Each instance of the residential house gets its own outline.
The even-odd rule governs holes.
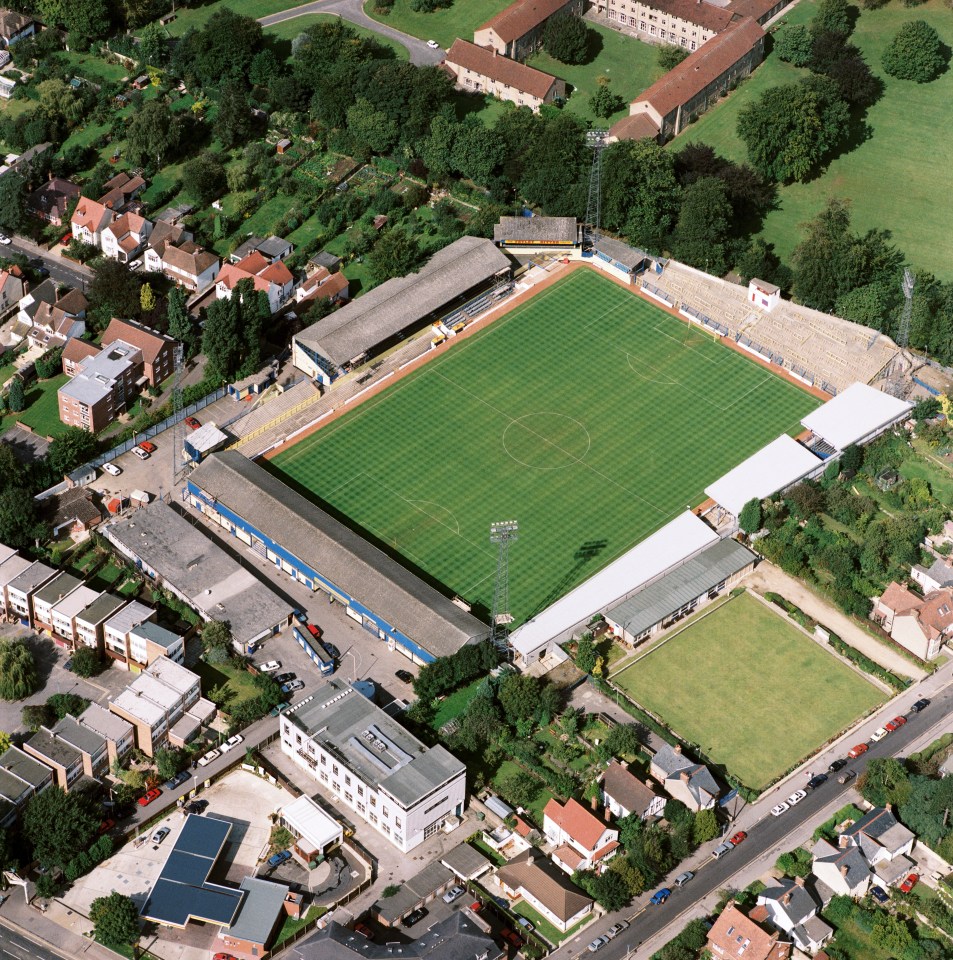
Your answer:
[[[232,292],[238,283],[246,279],[251,279],[255,291],[263,292],[267,295],[271,312],[276,313],[292,294],[294,287],[294,277],[282,261],[271,262],[258,251],[254,251],[236,264],[228,263],[222,266],[216,277],[216,299],[230,299]]]
[[[52,177],[31,193],[26,200],[26,205],[29,211],[36,217],[57,226],[62,226],[70,205],[81,196],[81,188],[67,179]]]
[[[928,568],[918,564],[912,566],[911,571],[912,579],[919,584],[922,591],[926,594],[946,588],[953,588],[953,557],[936,557]]]
[[[621,763],[613,761],[602,775],[600,786],[601,800],[608,814],[620,818],[634,814],[643,820],[662,815],[667,799],[660,791],[656,792],[651,782],[643,782]]]
[[[31,17],[21,13],[7,9],[0,9],[0,48],[5,49],[10,47],[13,43],[31,36],[36,32],[36,23]]]
[[[289,241],[275,236],[271,236],[265,239],[251,235],[229,255],[229,263],[238,264],[246,257],[253,253],[258,252],[271,263],[284,259],[293,253],[294,245]]]
[[[815,884],[800,877],[793,879],[783,876],[777,883],[764,889],[758,897],[757,904],[764,909],[766,922],[772,927],[785,934],[799,950],[812,955],[817,953],[833,936],[834,930],[817,915],[825,905]]]
[[[85,775],[94,778],[103,777],[109,770],[109,754],[107,742],[104,736],[82,724],[72,716],[67,715],[53,726],[48,732],[58,739],[68,744],[80,753]]]
[[[48,729],[42,728],[24,742],[23,748],[26,753],[47,766],[53,771],[55,784],[67,792],[84,773],[84,765],[83,754],[69,743],[56,737]]]
[[[25,286],[20,269],[15,266],[5,269],[0,269],[0,315],[4,314],[23,298],[25,291]]]
[[[576,800],[570,799],[564,806],[554,798],[549,800],[544,809],[543,829],[547,840],[556,847],[551,854],[553,861],[570,875],[576,871],[594,869],[600,872],[619,849],[618,830],[609,826]]]
[[[74,616],[74,649],[82,644],[96,650],[101,656],[104,652],[104,642],[105,624],[127,603],[126,599],[109,593],[105,593]]]
[[[617,0],[595,0],[595,14],[603,17],[614,27],[620,27],[643,42],[679,46],[692,52],[727,28],[737,16],[729,5],[725,6],[694,0],[652,0],[648,2]]]
[[[812,849],[813,861],[812,871],[815,877],[836,895],[844,895],[856,899],[866,895],[870,886],[871,876],[870,867],[859,846],[849,846],[844,849],[839,849],[825,839],[819,839]]]
[[[33,797],[53,785],[53,771],[48,767],[16,746],[10,746],[0,757],[0,826],[9,827],[14,824],[19,810]]]
[[[140,176],[121,172],[112,178],[103,185],[106,192],[100,198],[99,203],[118,214],[126,211],[132,206],[146,185],[145,180]]]
[[[59,420],[68,426],[76,426],[96,434],[122,414],[138,393],[143,370],[143,358],[141,350],[121,340],[115,340],[99,352],[83,361],[81,371],[58,390]]]
[[[313,301],[326,298],[334,302],[346,300],[349,294],[349,282],[342,272],[330,273],[324,266],[312,271],[297,287],[295,291],[295,298],[298,303],[309,305]]]
[[[143,375],[151,386],[159,386],[174,373],[176,341],[172,338],[140,323],[130,320],[121,320],[113,318],[103,335],[102,342],[108,344],[120,340],[141,350],[143,366]]]
[[[670,796],[681,801],[693,811],[713,808],[716,804],[721,791],[713,776],[706,766],[695,762],[683,754],[680,744],[675,746],[665,745],[653,757],[650,763],[650,775],[659,781]]]
[[[83,363],[89,358],[97,355],[101,351],[93,343],[77,338],[72,338],[65,345],[61,360],[63,372],[69,376],[74,376],[82,370]]]
[[[842,849],[853,847],[859,848],[881,882],[889,886],[900,882],[918,866],[909,857],[917,837],[897,820],[889,807],[874,807],[864,816],[846,828],[838,838]]]
[[[104,229],[111,224],[114,218],[114,212],[102,204],[85,197],[80,197],[72,215],[70,223],[73,238],[81,242],[98,247],[102,246],[102,234]]]
[[[751,73],[763,59],[765,31],[754,18],[745,17],[730,24],[728,28],[707,41],[687,58],[644,91],[630,106],[630,115],[609,128],[609,142],[650,137],[666,141],[678,135],[696,118],[727,93],[731,86]]]
[[[12,611],[9,605],[7,590],[8,585],[32,565],[32,561],[13,552],[6,556],[0,555],[0,616],[7,617]],[[4,548],[4,555],[9,548]]]
[[[72,289],[51,303],[45,300],[41,300],[32,318],[33,322],[27,336],[30,347],[41,350],[64,347],[69,340],[84,336],[86,332],[85,318],[88,305],[85,295],[77,289]]]
[[[63,572],[57,572],[55,576],[51,578],[35,592],[33,599],[33,628],[50,634],[54,632],[52,613],[53,606],[84,584],[82,580],[70,574]]]
[[[522,62],[541,47],[544,29],[550,17],[562,13],[582,15],[585,5],[583,0],[514,0],[516,1],[474,31],[473,42],[478,46],[493,49],[499,54]]]
[[[157,615],[154,609],[138,601],[133,601],[118,610],[103,624],[103,633],[104,653],[111,659],[117,661],[120,667],[128,667],[130,663],[130,633],[146,623],[155,623]]]
[[[19,307],[14,326],[11,332],[11,340],[16,343],[21,341],[31,332],[36,317],[43,304],[53,305],[57,299],[56,284],[50,279],[46,279],[32,289],[25,287],[24,295],[19,302]]]
[[[871,618],[885,629],[893,640],[923,660],[931,660],[938,655],[942,646],[953,634],[953,590],[946,588],[932,591],[921,598],[897,582],[891,582],[881,596],[874,599]]]
[[[26,568],[6,584],[6,597],[8,611],[26,625],[33,626],[33,600],[37,591],[59,573],[55,569],[37,560]]]
[[[125,212],[102,230],[101,239],[103,254],[122,263],[129,263],[137,258],[143,250],[153,227],[150,221],[135,213]]]
[[[196,244],[190,239],[183,239],[177,242],[170,240],[162,240],[157,243],[153,240],[146,250],[145,259],[146,269],[153,272],[161,272],[170,279],[192,291],[203,290],[213,283],[219,270],[220,262],[218,257]]]
[[[184,661],[184,637],[151,621],[148,620],[131,629],[127,635],[127,651],[126,660],[128,667],[134,671],[144,668],[163,656],[181,665]]]
[[[536,850],[531,847],[498,869],[496,878],[505,895],[512,901],[523,900],[536,910],[559,930],[564,933],[592,913],[594,902],[574,885],[562,870]]]
[[[93,603],[101,596],[100,592],[84,584],[69,593],[53,606],[51,612],[54,638],[58,644],[67,646],[71,649],[75,647],[76,637],[75,617]]]
[[[114,713],[96,704],[90,704],[76,720],[80,726],[101,736],[106,743],[108,767],[117,762],[121,764],[132,750],[135,744],[135,729],[130,723]]]
[[[791,942],[782,941],[778,932],[768,932],[738,908],[733,901],[730,901],[707,933],[707,947],[712,957],[716,960],[743,958],[743,960],[787,960],[791,955]]]
[[[150,757],[167,741],[179,748],[195,737],[201,727],[211,721],[217,712],[215,706],[200,696],[200,678],[182,665],[163,657],[153,662],[123,691],[108,702],[110,711],[131,723],[135,730],[136,746]]]
[[[78,486],[50,498],[54,512],[51,521],[53,539],[61,539],[63,535],[68,535],[78,541],[102,521],[103,516],[94,493],[82,486]]]

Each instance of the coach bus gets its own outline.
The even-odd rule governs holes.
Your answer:
[[[305,631],[300,630],[297,625],[293,626],[293,635],[298,644],[318,667],[323,675],[332,675],[335,671],[335,664],[333,658],[318,638],[320,634],[314,627],[315,633],[311,632],[312,628],[309,623]]]

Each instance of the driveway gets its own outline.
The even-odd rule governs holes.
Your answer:
[[[411,62],[417,65],[437,65],[444,59],[445,51],[439,48],[433,49],[424,41],[378,22],[364,13],[362,0],[315,0],[315,1],[258,19],[258,23],[265,27],[310,14],[334,14],[348,21],[399,43],[408,49]]]

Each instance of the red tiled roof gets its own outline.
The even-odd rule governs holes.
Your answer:
[[[247,275],[259,275],[270,263],[257,249],[243,259],[236,265],[238,269]]]
[[[789,943],[780,943],[778,933],[769,934],[733,904],[729,903],[719,916],[707,935],[708,946],[715,958],[734,958],[743,955],[744,960],[786,960],[790,955],[791,947]],[[739,948],[743,948],[743,954],[739,952]]]
[[[574,871],[584,862],[586,858],[574,848],[568,844],[564,844],[554,850],[552,856]]]
[[[150,331],[136,324],[118,319],[113,318],[102,337],[102,344],[107,345],[117,340],[121,340],[139,349],[142,353],[144,362],[153,363],[165,345],[173,343],[172,339]]]
[[[896,615],[905,614],[917,608],[922,604],[923,600],[904,586],[893,580],[885,590],[879,601],[880,605],[892,611]]]
[[[80,227],[86,227],[93,233],[104,224],[112,221],[112,213],[101,204],[87,198],[80,198],[70,221]]]
[[[588,850],[592,850],[598,842],[607,828],[606,824],[577,801],[572,798],[562,807],[556,799],[550,799],[544,810],[544,815],[559,826],[567,835]]]
[[[280,286],[293,281],[293,276],[283,261],[279,260],[267,266],[259,275],[264,279]]]
[[[497,52],[457,38],[446,55],[446,64],[456,72],[466,69],[542,100],[546,97],[556,80],[553,76],[496,53]]]
[[[99,353],[99,348],[90,343],[77,338],[73,338],[66,344],[62,356],[62,362],[80,363],[84,360]]]
[[[922,628],[932,636],[940,635],[947,630],[953,622],[953,593],[949,590],[940,590],[927,594],[917,614],[917,618]]]
[[[506,43],[514,41],[525,35],[568,5],[569,0],[517,0],[515,2],[478,28],[478,30],[491,29]]]
[[[598,861],[604,858],[609,854],[616,850],[619,846],[619,842],[613,839],[591,855],[592,862]]]
[[[660,132],[659,128],[648,114],[641,113],[627,116],[616,122],[609,130],[609,138],[619,140],[637,140],[649,138],[653,139],[657,138]]]
[[[750,52],[765,35],[763,28],[752,18],[744,18],[708,41],[636,98],[635,103],[648,102],[662,117],[666,116],[696,96],[721,75]]]

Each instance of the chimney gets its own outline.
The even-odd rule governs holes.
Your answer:
[[[804,877],[799,876],[794,878],[795,885],[805,889],[806,885]]]
[[[690,776],[687,770],[682,770],[679,775],[680,780],[684,783],[688,783],[690,779]]]
[[[682,747],[681,744],[676,744],[673,749],[673,752],[677,755],[681,755],[682,751]]]
[[[591,807],[592,811],[597,811],[599,803],[599,799],[597,795],[594,795],[591,799],[590,804],[591,802]]]
[[[849,867],[846,863],[840,865],[840,871],[842,876],[846,878],[849,871]]]
[[[781,896],[780,903],[786,905],[790,903],[792,895],[792,893],[790,890]]]

